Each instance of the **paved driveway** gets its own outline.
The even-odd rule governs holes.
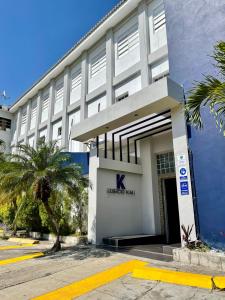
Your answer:
[[[75,297],[69,297],[64,294],[58,298],[52,298],[46,294],[54,290],[62,288],[98,273],[100,273],[100,279],[107,282],[97,288],[93,288],[87,293],[85,292],[76,299],[110,300],[121,299],[127,300],[140,299],[144,300],[149,299],[157,300],[168,299],[175,299],[179,300],[186,299],[225,299],[225,292],[209,290],[163,283],[158,281],[152,281],[132,278],[130,273],[129,273],[110,281],[104,275],[103,271],[111,269],[127,262],[138,258],[123,254],[115,253],[87,246],[82,246],[68,248],[55,254],[17,262],[0,265],[0,300],[8,299],[13,300],[31,299],[44,294],[43,299],[59,299],[63,300],[70,299],[75,299]],[[44,251],[52,246],[47,242],[31,247],[7,250],[0,250],[0,261],[14,257],[19,257],[38,252]],[[210,270],[199,269],[181,266],[172,262],[166,263],[141,258],[142,261],[146,261],[151,266],[178,270],[212,274]],[[1,240],[0,246],[9,245],[13,244]]]

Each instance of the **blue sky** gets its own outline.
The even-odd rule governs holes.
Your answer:
[[[21,0],[0,0],[0,87],[0,91],[5,90],[11,98],[4,102],[0,99],[0,103],[8,104],[12,103],[34,83],[46,71],[61,57],[99,20],[114,6],[120,1],[118,0]]]

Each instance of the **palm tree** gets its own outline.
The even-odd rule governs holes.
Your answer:
[[[216,77],[209,75],[204,75],[204,80],[200,82],[196,82],[193,88],[191,89],[187,104],[185,105],[188,121],[193,125],[198,128],[202,128],[203,126],[201,111],[202,108],[207,106],[210,108],[210,112],[214,115],[217,125],[221,131],[223,130],[225,136],[225,42],[221,41],[216,44],[214,48],[214,52],[212,56],[215,61],[215,65],[218,70],[218,76]]]
[[[29,191],[33,193],[34,198],[38,203],[42,203],[47,213],[49,220],[56,235],[56,240],[52,250],[57,252],[61,247],[59,238],[60,232],[60,228],[58,220],[49,202],[51,195],[55,191],[73,190],[79,192],[81,186],[87,186],[87,179],[84,178],[81,173],[81,168],[76,164],[72,164],[69,155],[63,152],[56,146],[56,142],[51,142],[46,145],[43,141],[39,141],[36,149],[28,145],[18,145],[17,148],[18,149],[17,154],[10,155],[8,159],[1,164],[0,175],[0,193],[10,193],[16,190],[18,194]]]

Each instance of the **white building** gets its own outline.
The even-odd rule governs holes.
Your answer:
[[[141,234],[166,237],[167,242],[180,242],[180,225],[193,226],[192,239],[196,237],[191,178],[189,163],[188,142],[183,107],[183,88],[168,76],[170,72],[169,66],[167,38],[167,23],[163,0],[124,0],[116,7],[81,40],[9,109],[13,117],[11,147],[21,142],[35,146],[38,138],[44,137],[46,141],[57,140],[59,145],[72,152],[87,151],[86,144],[91,143],[89,176],[92,186],[89,192],[89,222],[88,235],[91,242],[99,244],[106,237]]]

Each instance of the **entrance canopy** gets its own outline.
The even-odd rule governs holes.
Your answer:
[[[72,139],[82,142],[86,141],[92,138],[125,125],[129,123],[152,114],[157,113],[174,108],[183,102],[183,91],[182,87],[167,77],[156,82],[123,100],[112,105],[95,115],[82,121],[79,124],[72,127],[71,135]]]

